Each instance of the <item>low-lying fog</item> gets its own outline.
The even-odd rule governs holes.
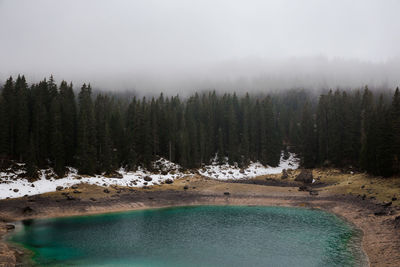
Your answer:
[[[72,0],[53,1],[49,0],[0,0],[0,80],[1,84],[10,75],[25,74],[31,83],[53,74],[58,82],[62,79],[74,82],[77,88],[82,82],[91,82],[94,88],[105,90],[133,90],[142,94],[163,92],[184,94],[195,90],[214,89],[226,91],[248,91],[275,90],[297,87],[315,88],[360,87],[366,84],[372,87],[394,87],[400,85],[400,41],[398,11],[400,7],[400,1],[358,0],[351,1],[309,0],[273,0],[269,1],[253,0],[207,0],[197,1],[175,0],[118,1],[88,0],[84,1]]]

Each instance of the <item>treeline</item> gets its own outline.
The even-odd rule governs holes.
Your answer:
[[[132,170],[141,165],[151,170],[151,162],[159,156],[180,164],[183,168],[196,168],[208,163],[218,155],[218,160],[222,163],[227,158],[230,164],[237,163],[241,166],[257,160],[266,165],[277,166],[279,162],[282,145],[277,114],[274,109],[271,97],[237,96],[233,94],[218,95],[214,92],[199,94],[183,99],[178,96],[168,97],[161,95],[157,98],[125,99],[109,94],[98,94],[94,98],[90,85],[83,85],[76,98],[72,85],[63,81],[58,87],[53,78],[28,86],[24,76],[18,76],[15,82],[11,76],[5,83],[1,91],[0,106],[0,155],[4,158],[26,162],[29,176],[35,176],[37,169],[51,166],[59,176],[64,175],[66,165],[76,167],[81,174],[110,173],[122,166]]]
[[[110,173],[122,166],[134,171],[139,165],[151,170],[153,161],[160,156],[180,164],[184,168],[196,168],[209,163],[216,157],[221,164],[227,159],[230,164],[236,163],[240,166],[245,166],[251,161],[260,161],[263,165],[277,166],[282,151],[289,147],[301,157],[301,164],[306,168],[329,166],[351,168],[377,175],[388,176],[400,173],[400,91],[372,91],[367,88],[360,90],[325,91],[318,95],[311,91],[303,90],[291,90],[264,95],[203,93],[184,98],[178,96],[145,98],[126,97],[117,93],[93,93],[90,85],[84,84],[76,93],[72,85],[64,81],[57,85],[53,78],[28,86],[24,76],[19,76],[14,80],[11,76],[0,90],[0,159],[15,160],[27,163],[28,176],[35,176],[37,168],[53,167],[58,176],[64,175],[67,166],[76,167],[81,174]]]
[[[311,105],[306,103],[303,107],[300,125],[300,139],[298,143],[301,153],[303,166],[309,168],[321,165],[343,167],[352,167],[356,169],[366,171],[374,175],[389,176],[400,173],[400,95],[398,87],[393,96],[387,92],[382,93],[378,92],[374,93],[366,87],[362,92],[358,90],[350,92],[336,90],[321,95],[316,106]]]

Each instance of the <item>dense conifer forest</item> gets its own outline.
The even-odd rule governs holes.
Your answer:
[[[184,168],[197,168],[209,163],[217,156],[218,161],[245,166],[251,161],[258,161],[265,165],[275,166],[279,164],[281,151],[292,150],[300,156],[302,167],[333,166],[369,172],[374,175],[391,176],[400,172],[400,89],[373,92],[366,87],[358,90],[328,90],[318,93],[310,90],[300,89],[264,94],[245,94],[206,92],[196,93],[188,97],[158,95],[151,98],[126,97],[122,94],[92,92],[90,84],[85,84],[75,92],[73,85],[63,81],[58,85],[53,78],[29,85],[23,75],[14,79],[10,77],[0,89],[0,163],[10,160],[25,162],[28,176],[35,177],[39,168],[53,167],[58,176],[64,176],[67,166],[76,167],[81,174],[111,173],[122,166],[133,171],[139,166],[151,169],[151,162],[159,156],[180,164]]]

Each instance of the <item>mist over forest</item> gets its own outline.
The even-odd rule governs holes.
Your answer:
[[[52,72],[40,74],[26,73],[26,77],[33,82],[37,82],[51,75],[57,80],[61,78],[79,86],[85,83],[90,83],[95,91],[112,92],[125,92],[139,96],[155,96],[161,93],[168,95],[176,95],[187,96],[197,91],[211,91],[215,90],[220,93],[228,92],[240,94],[251,93],[264,93],[303,88],[317,93],[331,89],[360,89],[367,85],[373,90],[388,89],[394,89],[400,82],[400,62],[395,60],[383,63],[365,62],[354,60],[334,59],[330,60],[321,56],[310,58],[295,58],[284,60],[269,60],[252,59],[234,60],[202,66],[191,66],[181,70],[173,69],[162,69],[140,70],[134,71],[130,74],[122,72],[94,73],[74,74],[70,75],[62,73]],[[2,76],[3,83],[9,76]],[[17,71],[14,76],[21,74]]]
[[[38,82],[52,74],[56,80],[65,80],[78,86],[90,82],[94,90],[134,92],[138,95],[157,95],[161,92],[167,95],[189,95],[195,91],[214,90],[221,92],[260,92],[299,88],[315,90],[361,88],[367,85],[371,88],[394,88],[399,85],[400,61],[400,39],[396,22],[400,5],[398,1],[385,1],[385,5],[378,1],[291,1],[229,1],[225,0],[189,2],[181,0],[161,1],[75,1],[4,1],[0,2],[0,61],[0,81],[2,85],[11,76],[22,74],[31,82]]]

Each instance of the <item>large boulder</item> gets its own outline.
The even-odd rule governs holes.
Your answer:
[[[144,179],[146,181],[148,182],[153,180],[152,179],[150,176],[145,176]]]
[[[300,173],[295,179],[295,181],[302,182],[306,184],[311,184],[313,181],[313,177],[312,170],[308,169],[302,169]]]
[[[104,173],[104,177],[111,178],[115,178],[122,179],[123,177],[124,176],[120,173],[116,171],[113,171],[109,172],[105,174]]]
[[[6,224],[5,227],[7,231],[10,231],[15,229],[15,225],[13,224]]]

